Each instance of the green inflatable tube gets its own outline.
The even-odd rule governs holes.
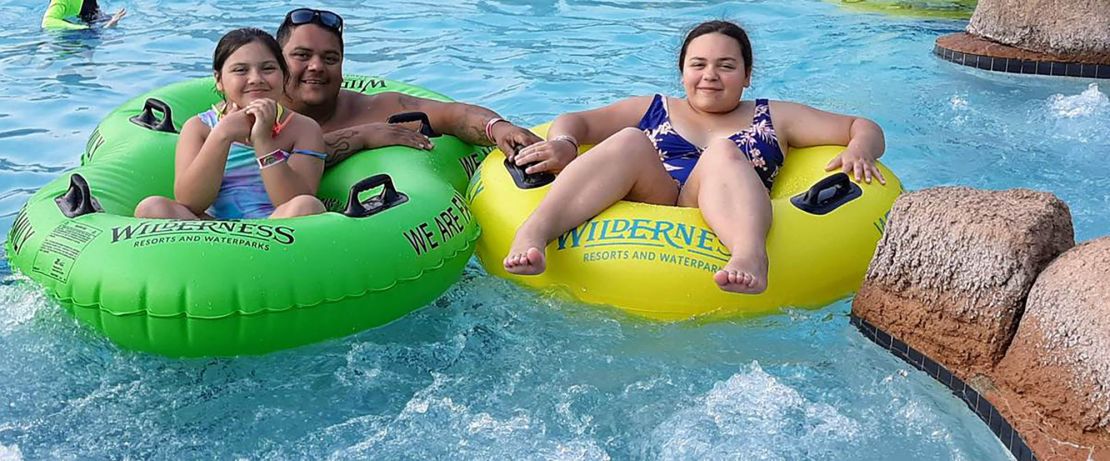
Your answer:
[[[489,151],[448,136],[433,138],[435,149],[429,152],[403,147],[388,147],[360,153],[326,171],[317,194],[330,210],[322,215],[276,220],[188,221],[131,218],[136,204],[148,195],[172,196],[175,132],[186,120],[219,100],[211,77],[171,85],[133,99],[107,116],[90,137],[80,166],[46,185],[29,199],[15,219],[5,247],[12,267],[41,285],[79,319],[123,347],[170,356],[223,356],[264,353],[346,335],[390,322],[434,300],[459,278],[480,233],[462,195],[473,171]],[[393,91],[444,101],[444,95],[380,78],[351,76],[344,80],[344,88],[367,93]]]

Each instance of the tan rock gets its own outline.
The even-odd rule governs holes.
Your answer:
[[[853,313],[898,338],[942,364],[962,378],[988,370],[1001,359],[1012,336],[1024,305],[1024,300],[1037,275],[1054,258],[1075,244],[1070,214],[1066,205],[1052,194],[1027,190],[986,191],[960,187],[941,187],[905,194],[895,203],[865,280],[853,304]]]
[[[1039,277],[1029,293],[1026,310],[1011,347],[994,372],[994,381],[1011,396],[1008,400],[1017,415],[1055,442],[1044,445],[1054,452],[1060,452],[1055,447],[1080,447],[1106,455],[1110,453],[1110,237],[1103,237],[1071,249],[1052,262]]]
[[[1110,56],[1110,0],[980,0],[967,28],[968,33],[982,36],[1001,43],[1029,50],[1067,56]]]

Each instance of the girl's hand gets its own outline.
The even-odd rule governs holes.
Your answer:
[[[570,141],[563,139],[546,140],[521,148],[514,157],[510,151],[507,155],[512,156],[508,159],[519,166],[536,163],[525,170],[529,174],[541,172],[558,173],[577,157],[578,153],[574,146]]]
[[[251,132],[253,121],[249,115],[243,110],[231,103],[226,103],[225,115],[221,117],[212,132],[230,141],[243,142],[248,142]]]
[[[845,173],[853,177],[858,183],[861,179],[870,184],[873,178],[878,179],[879,183],[885,185],[885,179],[880,170],[875,164],[876,160],[872,155],[863,152],[859,149],[847,148],[827,164],[826,171],[831,171],[840,168]]]
[[[277,115],[277,104],[273,99],[264,98],[253,101],[244,108],[243,112],[254,118],[250,130],[250,139],[252,144],[259,143],[266,143],[272,140],[273,134],[273,128],[275,124]]]

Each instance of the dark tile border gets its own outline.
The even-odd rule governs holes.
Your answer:
[[[935,45],[933,53],[944,60],[966,66],[992,71],[1014,73],[1102,79],[1110,79],[1110,65],[1104,64],[1088,64],[1069,62],[1027,60],[1018,58],[1012,58],[994,57],[961,52],[945,48],[939,45]]]
[[[1037,461],[1035,456],[1017,431],[997,410],[986,398],[981,397],[979,393],[943,366],[902,341],[885,332],[859,317],[851,314],[850,322],[867,338],[886,349],[896,356],[929,375],[946,386],[972,410],[990,429],[993,433],[1018,461]]]

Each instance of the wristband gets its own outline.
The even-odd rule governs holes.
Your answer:
[[[571,136],[567,135],[559,135],[549,139],[549,142],[556,141],[565,141],[571,144],[574,148],[576,153],[578,152],[579,148],[579,144],[576,139]]]
[[[499,117],[496,117],[491,119],[486,123],[485,128],[485,132],[487,139],[492,142],[496,143],[496,141],[492,135],[492,129],[495,124],[499,122],[506,122],[508,121]]]
[[[257,162],[260,169],[264,169],[276,165],[285,161],[289,158],[289,153],[281,149],[277,149],[264,156],[257,158]]]

